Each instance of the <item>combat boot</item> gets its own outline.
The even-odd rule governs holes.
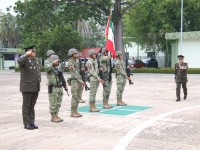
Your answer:
[[[108,107],[108,109],[113,108],[113,106],[109,105],[108,100],[106,100],[106,103]]]
[[[103,108],[108,109],[109,109],[109,105],[108,107],[106,100],[103,100]]]
[[[122,105],[124,106],[128,105],[125,103],[121,100]]]
[[[79,116],[76,112],[76,107],[71,107],[71,117],[76,118],[80,117]]]
[[[63,119],[58,116],[58,112],[54,114],[56,115],[56,118],[60,121],[58,122],[63,122]]]
[[[90,112],[99,112],[100,110],[96,108],[95,103],[96,102],[90,102]]]
[[[85,101],[81,99],[80,101],[79,99],[79,103],[85,103]]]
[[[117,106],[125,106],[120,102],[122,101],[118,99],[117,102]]]
[[[51,113],[51,122],[58,123],[60,122],[57,118],[55,113]]]
[[[81,114],[77,111],[78,107],[76,107],[76,115],[77,113],[78,117],[82,117],[82,114]]]

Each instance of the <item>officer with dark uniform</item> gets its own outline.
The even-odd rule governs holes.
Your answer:
[[[176,92],[177,100],[175,101],[179,101],[181,100],[180,93],[181,85],[182,85],[184,96],[184,100],[188,99],[187,98],[187,88],[186,83],[188,82],[187,78],[187,74],[188,64],[184,62],[184,56],[182,55],[178,55],[178,63],[175,64],[175,76],[176,88]]]
[[[22,93],[23,98],[22,113],[23,118],[24,128],[29,130],[38,129],[38,126],[35,125],[35,112],[34,107],[36,103],[40,89],[41,76],[39,64],[35,57],[36,55],[35,46],[32,46],[25,48],[25,54],[20,57],[17,61],[19,65],[20,69],[20,90]]]

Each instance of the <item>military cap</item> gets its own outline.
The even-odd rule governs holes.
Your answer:
[[[90,56],[97,53],[95,50],[92,49],[88,51],[88,55]]]
[[[73,55],[74,54],[78,54],[78,52],[75,48],[71,48],[70,50],[69,48],[68,55],[69,57]]]
[[[29,51],[30,50],[35,51],[35,45],[34,45],[24,48],[25,52]]]
[[[53,61],[58,60],[59,60],[59,56],[57,55],[53,55],[55,54],[51,55],[50,57]]]
[[[103,48],[102,48],[101,52],[104,53],[108,51],[107,49]]]
[[[116,53],[116,57],[120,56],[121,54],[122,56],[122,52],[121,51],[117,51]]]
[[[48,57],[55,54],[56,53],[52,50],[48,50],[47,53],[47,57]]]
[[[179,55],[177,56],[179,59],[183,59],[185,57],[183,55]]]

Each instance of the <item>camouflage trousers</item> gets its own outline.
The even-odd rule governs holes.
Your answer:
[[[90,81],[90,89],[89,102],[95,102],[96,100],[96,95],[99,85],[99,81]]]
[[[50,113],[58,113],[59,111],[59,109],[61,106],[62,101],[63,97],[63,89],[62,87],[58,88],[54,87],[53,86],[52,93],[47,94],[49,95],[49,99],[50,105],[49,104]]]
[[[82,97],[83,87],[79,82],[76,81],[78,80],[72,80],[71,83],[71,92],[72,96],[71,103],[71,107],[78,107],[79,101]]]
[[[116,94],[117,96],[117,100],[121,100],[122,99],[122,95],[126,84],[126,78],[125,78],[122,76],[117,76],[117,89]]]
[[[105,84],[104,82],[105,88],[103,90],[103,100],[109,100],[110,92],[111,94],[112,81],[110,82],[107,80],[105,80]]]

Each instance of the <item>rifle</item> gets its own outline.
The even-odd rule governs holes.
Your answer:
[[[100,79],[105,80],[103,75],[103,71],[101,70],[100,59],[99,61],[100,57],[97,57],[97,62],[99,71],[99,75]],[[105,83],[101,84],[103,85],[103,89],[107,88],[106,87]]]
[[[69,95],[67,85],[64,77],[62,72],[58,71],[58,76],[59,78],[62,83],[63,88],[64,88],[67,93],[68,97]]]
[[[83,81],[84,83],[85,81],[85,91],[89,90],[91,89],[87,86],[86,81],[86,75],[85,71],[82,70],[82,62],[80,58],[79,59],[80,73],[81,77]],[[85,69],[86,59],[87,58],[84,58],[84,65],[83,63],[84,67]]]
[[[134,75],[132,74],[130,68],[127,66],[129,66],[127,57],[126,60],[126,72],[128,77],[131,78],[129,77]],[[129,80],[129,85],[135,84],[131,81],[133,80]]]

